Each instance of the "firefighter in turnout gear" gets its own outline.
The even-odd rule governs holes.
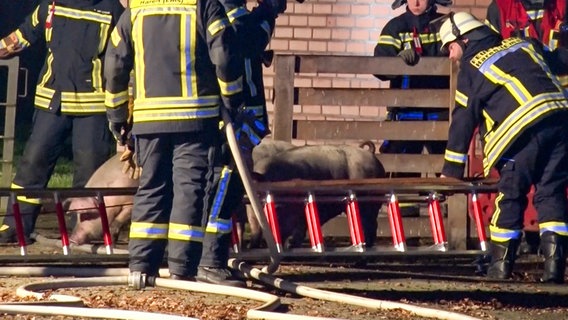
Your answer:
[[[171,277],[177,279],[194,280],[201,255],[213,179],[213,163],[220,133],[219,126],[221,107],[233,111],[242,106],[242,58],[237,49],[235,34],[219,2],[203,0],[157,1],[134,0],[130,2],[111,37],[106,57],[105,76],[107,83],[107,114],[116,136],[123,139],[130,134],[134,135],[138,163],[141,167],[140,185],[134,199],[129,246],[131,272],[139,272],[151,277],[156,277],[167,247],[167,260]],[[135,79],[132,133],[127,122],[127,106],[129,73],[134,68]]]
[[[493,0],[488,8],[486,22],[491,28],[502,35],[505,39],[511,37],[530,38],[539,40],[547,51],[553,51],[559,48],[568,49],[568,17],[566,13],[568,8],[565,0]],[[563,72],[559,76],[564,87],[568,87],[568,72]]]
[[[490,223],[491,245],[491,260],[487,274],[490,278],[505,279],[511,276],[523,225],[523,214],[527,206],[527,198],[531,185],[535,185],[534,205],[537,211],[544,258],[544,270],[541,280],[545,282],[563,283],[564,279],[568,230],[566,189],[568,182],[568,100],[568,93],[564,90],[557,76],[552,74],[538,47],[531,42],[515,37],[505,39],[468,13],[458,12],[449,16],[440,28],[443,47],[449,51],[449,58],[461,64],[456,93],[456,104],[452,112],[452,120],[442,173],[444,177],[463,178],[467,154],[474,130],[478,127],[482,138],[484,157],[483,162],[485,176],[494,166],[500,174],[495,212]]]
[[[112,151],[112,140],[109,135],[105,113],[103,83],[103,58],[110,33],[124,9],[117,0],[55,0],[42,2],[18,29],[0,41],[0,58],[9,56],[27,48],[36,43],[45,43],[47,50],[47,56],[38,80],[35,97],[35,110],[31,135],[27,142],[11,187],[15,189],[28,188],[45,188],[51,176],[65,140],[70,136],[72,141],[74,173],[73,178],[73,187],[83,187],[97,168],[108,159]],[[25,236],[28,240],[35,227],[35,223],[41,207],[40,200],[21,196],[17,197],[22,215]],[[16,242],[15,225],[11,202],[9,203],[6,216],[0,230],[0,242]]]
[[[229,0],[221,1],[225,9],[228,17],[237,35],[244,58],[244,74],[243,89],[244,107],[236,115],[235,127],[238,131],[240,145],[244,148],[248,144],[249,148],[259,143],[262,138],[268,133],[268,123],[262,71],[264,51],[270,40],[274,29],[275,19],[278,13],[284,10],[281,5],[277,8],[270,6],[268,2],[262,2],[250,11],[246,8],[246,2]],[[231,215],[242,205],[244,189],[239,175],[234,165],[227,143],[223,140],[221,144],[215,168],[215,180],[216,190],[211,208],[203,245],[203,252],[196,279],[201,282],[243,287],[246,283],[233,275],[227,267],[231,237],[232,225]],[[253,150],[243,150],[243,153],[249,153]],[[248,143],[243,143],[242,139],[247,139]]]
[[[566,0],[493,0],[490,4],[487,10],[487,15],[485,23],[489,25],[492,29],[501,34],[504,39],[511,37],[518,37],[528,39],[535,39],[541,42],[547,52],[567,55],[568,45],[568,17],[566,14]],[[526,241],[521,243],[520,252],[533,253],[537,253],[540,241],[538,232],[524,230],[524,237]],[[560,76],[561,82],[565,88],[568,88],[568,62],[559,62],[549,63],[552,69],[555,65],[560,65],[561,70],[554,72]]]
[[[393,11],[406,3],[407,7],[404,13],[390,20],[382,30],[377,44],[374,50],[374,56],[381,57],[401,57],[408,66],[417,64],[421,56],[444,56],[440,51],[441,42],[438,33],[429,27],[430,22],[444,15],[437,12],[436,4],[447,6],[451,5],[451,0],[396,0],[392,5]],[[449,113],[447,108],[416,108],[410,107],[387,107],[387,121],[420,121],[425,120],[438,121],[447,121]],[[449,87],[449,76],[408,76],[396,77],[380,75],[375,76],[383,81],[390,80],[390,88],[405,89],[409,88],[418,89],[440,89]],[[445,149],[445,141],[410,141],[386,140],[380,147],[379,152],[384,153],[395,153],[422,154],[424,146],[430,154],[443,154]],[[419,207],[414,204],[401,203],[401,212],[403,216],[419,216]],[[420,173],[390,173],[395,177],[411,177],[420,176]]]

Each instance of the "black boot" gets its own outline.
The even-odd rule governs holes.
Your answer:
[[[512,272],[516,256],[516,252],[519,244],[519,240],[515,239],[510,240],[505,242],[491,242],[491,261],[487,271],[487,277],[494,279],[507,279],[511,277]]]
[[[239,287],[246,288],[246,283],[243,279],[239,279],[234,275],[232,274],[230,270],[226,268],[207,267],[203,267],[199,266],[197,274],[196,281],[199,282],[222,285],[235,287]]]
[[[566,263],[566,253],[568,245],[568,237],[562,236],[556,233],[549,231],[547,231],[542,234],[540,247],[544,258],[544,269],[541,282],[554,283],[560,284],[564,282]]]

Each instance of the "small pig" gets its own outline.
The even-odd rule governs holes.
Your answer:
[[[265,181],[283,181],[295,179],[318,180],[380,178],[385,176],[385,169],[375,155],[375,145],[371,142],[365,142],[358,147],[346,145],[319,145],[295,147],[280,141],[263,140],[263,142],[253,150],[254,168],[255,174]],[[305,240],[306,226],[303,204],[279,204],[276,198],[278,218],[281,236],[287,247],[298,247]],[[376,237],[377,225],[377,216],[382,203],[361,202],[359,207],[367,246],[373,246]],[[322,225],[343,212],[345,205],[340,202],[336,203],[318,203],[318,209]],[[251,229],[251,238],[250,247],[254,248],[260,245],[262,237],[258,222],[249,209],[247,214]],[[254,155],[261,152],[262,156]]]
[[[70,238],[71,242],[79,245],[102,239],[102,226],[100,217],[97,207],[97,202],[95,197],[88,197],[86,198],[71,198],[66,200],[67,213],[78,215],[77,223]],[[129,174],[122,172],[123,163],[120,159],[121,155],[117,154],[108,160],[95,171],[85,186],[87,188],[121,188],[138,187],[139,182],[138,179],[131,179]],[[129,222],[131,218],[133,195],[121,195],[117,196],[105,196],[104,198],[111,234],[115,240],[124,224]]]

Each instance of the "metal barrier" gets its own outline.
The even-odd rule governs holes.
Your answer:
[[[19,58],[14,56],[13,58],[5,60],[0,60],[0,68],[7,68],[6,97],[6,101],[0,101],[0,106],[3,106],[4,120],[4,125],[3,132],[0,138],[2,141],[2,165],[0,181],[0,187],[6,187],[10,185],[12,177],[13,166],[14,146],[16,107],[18,92]]]

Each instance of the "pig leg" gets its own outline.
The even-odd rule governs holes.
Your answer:
[[[126,205],[121,207],[119,211],[116,215],[114,219],[110,224],[109,228],[114,241],[117,242],[120,232],[125,225],[129,223],[131,219],[132,209],[132,205]]]

